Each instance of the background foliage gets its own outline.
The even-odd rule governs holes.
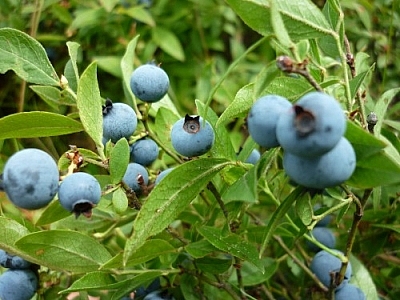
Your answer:
[[[1,247],[41,265],[41,289],[36,299],[64,299],[66,294],[77,290],[83,300],[88,294],[117,299],[161,276],[163,286],[178,299],[218,299],[229,297],[304,299],[323,297],[316,284],[296,262],[309,263],[312,254],[306,251],[304,234],[317,222],[311,206],[318,202],[333,208],[335,219],[332,224],[338,239],[338,249],[345,249],[356,206],[353,199],[361,199],[364,208],[355,239],[351,259],[355,275],[352,281],[363,289],[369,299],[398,299],[400,295],[398,205],[400,197],[400,104],[398,96],[400,65],[400,1],[304,1],[208,0],[154,0],[151,5],[115,0],[62,1],[48,0],[22,1],[5,0],[0,5],[0,171],[11,154],[25,147],[42,148],[57,160],[64,175],[70,162],[64,156],[70,145],[78,146],[85,159],[83,171],[96,175],[107,193],[90,220],[71,216],[55,201],[44,210],[30,212],[18,210],[1,194]],[[298,74],[286,74],[277,68],[275,61],[279,55],[287,55],[300,62],[307,58],[309,74],[328,92],[340,101],[350,118],[346,136],[352,143],[357,155],[357,170],[344,189],[333,188],[318,196],[302,193],[301,188],[292,186],[282,169],[280,150],[267,150],[255,167],[241,163],[256,145],[247,135],[245,117],[252,103],[262,94],[275,93],[294,101],[313,88],[307,80]],[[127,147],[106,145],[105,152],[101,141],[101,103],[106,98],[132,105],[142,118],[136,136],[148,134],[158,140],[164,151],[150,169],[152,182],[160,170],[180,165],[147,196],[143,196],[138,200],[143,206],[140,211],[128,206],[124,191],[118,184],[118,154]],[[217,139],[210,155],[185,163],[175,155],[168,138],[170,125],[186,113],[203,115],[215,127]],[[126,83],[133,68],[152,60],[158,62],[171,78],[169,96],[150,108],[134,99]],[[356,73],[353,78],[345,60],[344,33],[354,56]],[[378,122],[372,135],[363,129],[366,115],[372,111],[378,115]],[[101,163],[110,157],[110,176]],[[69,80],[67,89],[60,80],[62,73]],[[15,60],[22,59],[33,64],[15,64]],[[59,257],[68,257],[61,266]],[[64,239],[71,241],[66,248]],[[45,247],[44,255],[37,255]]]

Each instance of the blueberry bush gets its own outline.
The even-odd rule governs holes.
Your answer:
[[[142,1],[117,0],[13,1],[0,2],[0,246],[2,257],[0,280],[0,299],[12,299],[190,299],[400,299],[399,233],[400,165],[400,88],[399,1],[301,0],[164,0]],[[151,148],[138,151],[134,146],[151,140]],[[280,99],[283,104],[269,103],[264,99]]]

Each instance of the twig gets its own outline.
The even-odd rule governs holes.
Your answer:
[[[214,184],[211,182],[209,182],[207,186],[207,187],[211,192],[214,196],[222,211],[226,219],[228,220],[228,212],[222,199]]]
[[[273,235],[274,238],[285,251],[302,270],[314,280],[320,289],[326,292],[328,291],[328,288],[318,279],[314,273],[312,273],[310,269],[306,266],[305,266],[303,262],[299,260],[297,256],[290,250],[279,236],[275,235]]]

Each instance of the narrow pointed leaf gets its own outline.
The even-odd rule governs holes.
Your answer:
[[[302,187],[298,187],[292,191],[279,206],[275,212],[274,213],[267,225],[264,236],[261,248],[259,253],[260,257],[261,257],[267,246],[270,240],[273,235],[275,230],[282,218],[288,211],[303,192],[303,188]]]
[[[125,95],[128,100],[128,103],[133,107],[135,107],[136,101],[135,103],[135,98],[131,90],[130,85],[130,80],[134,67],[134,61],[135,51],[137,43],[139,36],[137,35],[130,41],[126,49],[126,51],[121,60],[120,65],[122,73],[123,81],[123,86]]]
[[[102,103],[97,78],[97,66],[96,62],[89,65],[82,75],[79,81],[77,93],[77,105],[79,112],[80,119],[86,131],[96,144],[97,148],[103,148],[102,139],[103,132],[102,123]]]
[[[81,123],[68,117],[62,115],[49,112],[37,111],[33,111],[31,112],[26,112],[11,114],[0,119],[0,139],[17,138],[24,138],[41,137],[54,136],[68,134],[82,131],[83,128]]]
[[[12,28],[0,28],[0,57],[2,58],[0,62],[0,73],[5,73],[9,70],[13,70],[19,77],[31,83],[46,85],[59,86],[59,79],[56,72],[50,62],[43,46],[35,39],[23,32]]]
[[[110,155],[109,164],[109,168],[111,179],[111,183],[115,184],[119,183],[122,179],[126,171],[128,164],[129,164],[130,150],[128,142],[125,138],[121,138],[115,145],[112,150]]]
[[[170,174],[161,181],[152,191],[139,212],[137,217],[133,225],[133,234],[127,241],[124,254],[124,264],[126,264],[131,255],[140,247],[144,244],[147,238],[160,232],[166,228],[187,206],[204,188],[211,179],[221,170],[232,163],[224,159],[214,159],[202,158],[187,162],[173,169]]]

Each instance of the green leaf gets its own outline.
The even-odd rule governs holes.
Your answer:
[[[217,126],[218,118],[217,114],[213,111],[210,107],[206,108],[205,104],[198,100],[195,100],[196,106],[199,113],[204,118],[209,121],[214,130],[215,136],[215,142],[213,147],[211,151],[212,151],[214,157],[222,157],[232,159],[236,159],[236,153],[233,147],[231,139],[228,130],[223,126]],[[207,112],[207,116],[203,115]]]
[[[279,0],[274,3],[277,7],[290,38],[296,41],[303,39],[319,38],[323,36],[332,34],[329,24],[322,13],[315,4],[308,0],[290,1],[292,0]],[[271,20],[271,9],[268,1],[256,0],[226,0],[231,7],[248,26],[262,35],[266,36],[270,35],[274,32]]]
[[[66,105],[75,106],[76,102],[74,98],[72,97],[70,93],[69,93],[64,90],[59,90],[58,88],[51,86],[32,85],[30,88],[45,101],[50,105],[57,107],[57,106],[62,105]]]
[[[163,275],[168,275],[169,272],[156,270],[143,270],[143,273],[133,277],[131,277],[126,280],[118,282],[115,286],[119,289],[112,295],[111,300],[119,300],[134,290],[141,286],[147,285],[156,278],[158,278]],[[170,272],[175,272],[177,271],[172,269]]]
[[[299,186],[292,191],[281,203],[271,218],[266,228],[259,256],[262,257],[264,251],[274,233],[275,230],[283,216],[285,215],[292,206],[295,201],[301,196],[303,192],[303,188]]]
[[[133,71],[133,67],[135,52],[136,47],[139,36],[140,35],[137,35],[129,42],[125,52],[121,60],[120,65],[122,74],[123,82],[124,96],[128,99],[128,103],[133,107],[136,107],[136,103],[135,98],[130,87],[130,81],[131,75]]]
[[[371,134],[354,123],[350,121],[347,121],[347,125],[346,129],[345,136],[349,141],[352,145],[355,151],[357,160],[358,161],[362,160],[380,151],[386,147],[386,144],[382,141],[378,139]]]
[[[269,2],[271,3],[270,4],[271,22],[273,30],[275,34],[275,36],[281,45],[287,48],[293,47],[293,43],[290,38],[283,21],[280,13],[278,9],[277,0],[273,0]]]
[[[298,100],[301,96],[310,91],[311,86],[308,82],[301,78],[295,78],[286,76],[284,77],[276,77],[261,94],[262,95],[272,94],[279,95],[286,98],[291,101]]]
[[[78,43],[69,41],[66,44],[67,46],[70,59],[66,65],[64,71],[66,77],[68,81],[69,86],[73,91],[77,91],[77,87],[79,80],[79,72],[77,64],[79,54],[79,50],[80,46]]]
[[[282,72],[277,68],[276,62],[277,61],[273,60],[264,67],[257,76],[253,87],[253,95],[252,99],[257,99],[263,96],[263,91],[267,89],[268,85]],[[250,98],[252,97],[247,96]]]
[[[173,150],[172,143],[171,144],[170,134],[172,127],[176,121],[177,121],[181,118],[180,117],[170,110],[163,107],[160,107],[157,112],[155,119],[155,128],[154,132],[156,132],[157,136],[162,144],[167,148],[171,150]]]
[[[140,248],[136,250],[128,260],[126,264],[127,267],[133,267],[139,264],[147,262],[153,259],[169,253],[172,253],[177,251],[171,244],[164,240],[158,239],[153,239],[145,242]],[[101,269],[106,269],[123,268],[123,255],[124,254],[120,253],[113,258],[102,266]]]
[[[174,33],[162,27],[156,27],[152,28],[152,36],[154,41],[162,50],[170,55],[174,58],[180,61],[184,61],[185,59],[185,55],[181,43]]]
[[[365,158],[361,160],[357,160],[356,168],[352,176],[346,183],[352,186],[365,189],[370,188],[398,183],[400,182],[400,161],[394,161],[386,152],[382,151]]]
[[[351,97],[352,99],[355,97],[358,90],[363,83],[366,77],[374,70],[375,66],[375,64],[373,64],[368,70],[357,75],[357,76],[350,80],[349,84],[350,86]]]
[[[83,73],[78,83],[77,98],[77,105],[79,112],[80,119],[86,132],[94,141],[98,149],[104,149],[102,142],[103,129],[102,124],[103,120],[102,111],[102,103],[97,78],[97,66],[95,62],[92,62]]]
[[[253,286],[261,284],[265,282],[274,275],[279,268],[279,263],[275,260],[271,258],[267,257],[262,259],[262,262],[265,268],[265,272],[261,272],[258,268],[256,268],[248,262],[244,261],[241,265],[241,270],[243,281],[243,286]],[[235,273],[233,273],[229,281],[236,285],[237,283],[237,277]]]
[[[303,224],[307,226],[308,225],[312,222],[313,212],[313,208],[311,204],[310,198],[308,193],[302,195],[297,199],[295,207],[296,209],[297,214],[300,218],[302,220]]]
[[[0,28],[0,57],[2,57],[0,64],[0,73],[5,73],[9,70],[13,70],[19,77],[31,83],[55,86],[59,86],[59,79],[56,72],[50,62],[43,46],[36,40],[25,33],[13,28]]]
[[[126,193],[124,189],[120,187],[118,189],[113,192],[112,199],[112,203],[115,211],[119,214],[121,214],[125,212],[128,208],[129,201],[126,195]]]
[[[99,68],[118,78],[122,78],[122,72],[120,68],[121,58],[120,56],[96,56],[92,59],[96,61]]]
[[[103,264],[111,258],[109,252],[98,242],[92,238],[79,232],[66,230],[50,230],[32,233],[24,236],[15,243],[20,250],[34,258],[36,263],[54,270],[77,272],[88,272],[97,270]]]
[[[230,121],[235,118],[242,117],[246,116],[251,107],[253,103],[253,92],[254,84],[251,83],[243,87],[237,92],[235,97],[233,101],[223,112],[219,118],[218,122],[216,124],[217,128]]]
[[[62,115],[49,112],[35,111],[30,112],[22,112],[13,114],[0,118],[0,139],[17,138],[24,138],[41,137],[54,136],[68,134],[82,131],[83,128],[81,123],[68,117]]]
[[[216,159],[202,158],[187,162],[175,168],[171,171],[170,176],[165,177],[152,191],[147,199],[144,203],[135,220],[133,226],[134,230],[133,233],[126,243],[124,255],[124,264],[126,264],[130,256],[140,247],[144,244],[147,238],[160,232],[168,226],[171,222],[175,220],[176,216],[185,209],[190,202],[201,192],[209,181],[221,170],[232,163],[224,159]]]
[[[0,216],[0,232],[2,233],[0,236],[0,248],[6,251],[11,251],[9,252],[13,253],[15,248],[13,246],[17,240],[28,234],[29,234],[29,230],[25,227],[19,223],[14,220],[10,219],[6,217]]]
[[[377,290],[373,280],[372,279],[370,274],[366,268],[354,255],[350,255],[350,262],[352,267],[352,271],[353,275],[350,280],[350,283],[354,284],[360,288],[364,292],[366,299],[371,300],[379,300]]]
[[[204,258],[199,258],[195,260],[196,267],[201,271],[213,274],[221,274],[227,271],[232,265],[232,259],[224,259],[209,257],[202,257]]]
[[[388,229],[398,233],[400,233],[400,225],[398,224],[391,225],[385,224],[371,224],[371,226],[381,228]]]
[[[109,163],[109,168],[111,179],[111,184],[116,184],[120,182],[125,174],[127,167],[129,163],[130,155],[130,148],[128,142],[125,138],[121,138],[121,139],[117,141],[110,154]]]
[[[252,167],[241,177],[233,184],[227,188],[221,196],[224,202],[228,203],[232,201],[238,201],[251,203],[255,203],[258,199],[257,190],[257,177],[256,166]]]
[[[203,257],[217,250],[217,248],[215,247],[209,242],[205,239],[199,241],[191,243],[186,246],[185,245],[185,249],[192,257],[197,258]]]
[[[231,254],[234,256],[251,263],[260,270],[264,273],[264,267],[261,260],[258,258],[258,254],[257,250],[254,246],[243,239],[239,235],[231,233],[224,235],[221,230],[221,229],[209,226],[202,226],[197,228],[197,231],[213,245],[220,250]]]
[[[55,222],[67,217],[71,215],[71,212],[62,207],[59,201],[53,201],[48,205],[47,205],[45,209],[35,223],[36,226],[41,226],[54,223]]]
[[[146,8],[139,6],[135,6],[125,10],[122,10],[122,14],[123,13],[131,17],[136,20],[146,24],[153,27],[156,25],[154,20],[151,14]]]
[[[76,291],[83,291],[103,289],[109,289],[117,283],[114,277],[109,273],[99,271],[95,271],[84,275],[80,278],[73,282],[69,288],[64,290],[59,293],[63,293],[61,294],[70,293]]]
[[[385,92],[379,99],[376,104],[374,109],[376,114],[378,118],[378,121],[374,128],[374,132],[378,137],[380,134],[382,125],[385,119],[385,114],[387,110],[389,105],[394,97],[400,92],[400,87],[398,88],[391,89]]]

